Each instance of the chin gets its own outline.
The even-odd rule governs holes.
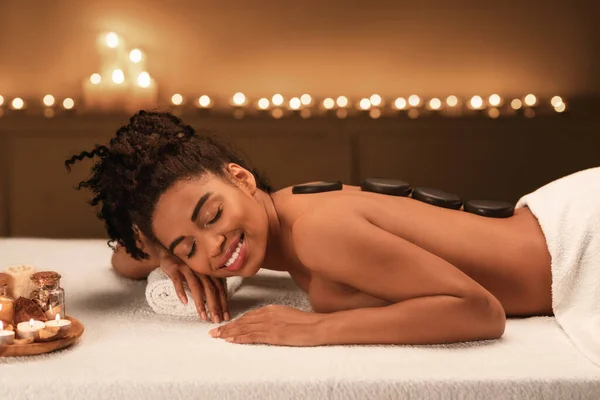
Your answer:
[[[242,268],[238,271],[237,276],[247,277],[251,277],[255,275],[259,272],[263,265],[264,257],[258,257],[259,259],[257,261],[257,254],[253,254],[252,250],[252,246],[248,246],[248,251],[246,259]]]
[[[244,269],[240,271],[240,273],[235,276],[239,276],[247,278],[256,275],[261,268],[260,267],[258,268],[244,268]]]

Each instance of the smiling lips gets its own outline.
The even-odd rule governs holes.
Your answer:
[[[229,247],[227,251],[221,259],[222,265],[220,269],[224,268],[231,271],[237,270],[241,267],[243,259],[240,255],[242,251],[244,243],[244,234],[242,234],[237,241],[234,241]]]

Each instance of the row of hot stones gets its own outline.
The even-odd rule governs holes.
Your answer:
[[[473,200],[463,201],[458,195],[435,188],[429,187],[413,187],[408,183],[400,180],[379,178],[367,178],[360,183],[361,190],[369,192],[377,193],[394,196],[409,197],[422,202],[436,206],[456,210],[461,210],[478,215],[495,218],[506,218],[514,215],[514,205],[508,202],[489,200]],[[293,186],[292,193],[297,194],[308,194],[342,190],[343,186],[339,180],[332,182],[320,182]]]

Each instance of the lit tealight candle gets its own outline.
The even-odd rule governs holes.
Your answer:
[[[39,330],[43,329],[45,326],[44,322],[38,320],[30,319],[30,322],[22,322],[17,325],[17,337],[20,339],[25,339],[32,338],[37,339],[39,336]]]
[[[0,345],[8,345],[13,343],[15,335],[13,331],[9,330],[4,330],[3,322],[1,320],[0,322]]]
[[[129,58],[132,62],[137,64],[138,63],[142,60],[143,55],[140,49],[134,49],[130,51]]]
[[[59,328],[59,332],[62,332],[70,329],[71,325],[71,321],[66,319],[61,319],[61,318],[60,314],[56,314],[56,319],[52,320],[46,322],[45,325],[47,327]]]

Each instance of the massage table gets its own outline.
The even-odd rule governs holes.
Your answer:
[[[31,264],[38,270],[54,270],[62,274],[61,286],[65,289],[67,313],[81,321],[85,327],[84,335],[70,348],[39,356],[0,359],[0,399],[7,399],[287,399],[600,399],[600,370],[577,351],[552,317],[540,317],[508,320],[504,336],[499,340],[447,345],[419,346],[335,346],[304,348],[233,344],[209,336],[208,331],[216,325],[195,319],[158,315],[151,310],[145,299],[145,281],[133,281],[117,276],[110,266],[111,251],[104,240],[61,240],[0,238],[0,270],[12,264]],[[306,297],[295,285],[287,273],[262,271],[257,276],[246,278],[229,303],[233,316],[270,303],[309,307]]]

